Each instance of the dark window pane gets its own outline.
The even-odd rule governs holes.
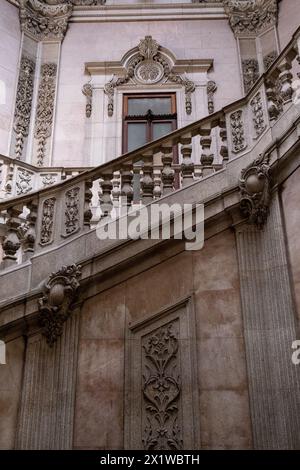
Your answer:
[[[152,113],[157,115],[160,114],[171,114],[172,111],[171,106],[171,97],[154,98],[150,97],[148,98],[128,98],[128,115],[145,115],[149,109],[153,112]]]
[[[128,151],[134,150],[135,149],[143,145],[147,142],[147,128],[145,123],[128,123]]]
[[[172,123],[165,122],[161,123],[157,122],[154,122],[153,125],[153,140],[157,139],[171,132],[172,132]]]

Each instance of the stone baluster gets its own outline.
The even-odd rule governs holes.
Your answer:
[[[153,191],[153,195],[155,200],[160,198],[162,194],[162,189],[161,170],[156,168],[153,173],[154,187]]]
[[[162,158],[163,169],[162,171],[163,195],[164,195],[168,194],[172,192],[174,188],[174,183],[175,173],[173,167],[172,169],[173,155],[173,148],[171,144],[172,143],[168,144],[164,144],[161,149],[162,153],[163,153]]]
[[[226,163],[229,159],[228,147],[227,136],[227,130],[225,116],[224,117],[224,118],[220,120],[219,126],[220,128],[220,137],[222,144],[221,142],[220,156],[221,154],[223,164],[227,164]]]
[[[122,206],[126,206],[127,208],[131,207],[132,202],[133,198],[133,187],[132,182],[133,178],[132,165],[131,163],[127,164],[123,164],[121,170],[121,202]]]
[[[28,260],[33,255],[35,247],[36,235],[36,226],[38,207],[38,200],[31,200],[27,205],[28,210],[30,211],[26,218],[25,229],[26,230],[23,237],[23,251],[24,249],[23,261]]]
[[[100,176],[101,179],[99,183],[102,193],[99,193],[100,206],[102,214],[101,215],[101,219],[108,218],[110,217],[113,206],[111,193],[113,185],[112,187],[113,172],[111,171],[107,171]]]
[[[93,181],[89,180],[85,182],[85,187],[84,198],[85,196],[84,203],[84,226],[85,230],[89,230],[90,228],[91,221],[93,214],[91,208],[91,202],[93,195],[91,189],[93,185]]]
[[[153,177],[153,153],[151,152],[147,152],[149,153],[144,153],[142,156],[143,164],[144,162],[143,169],[143,177],[141,181],[142,199],[142,203],[145,205],[151,202],[152,202],[153,198],[154,184]]]
[[[208,127],[206,128],[201,128],[200,132],[199,132],[201,137],[200,139],[200,143],[202,148],[201,159],[200,159],[202,167],[202,177],[204,177],[214,172],[213,165],[214,156],[211,152],[211,129],[212,128]]]
[[[278,67],[280,71],[279,78],[281,85],[281,91],[280,89],[281,96],[283,100],[283,104],[286,106],[287,105],[292,101],[293,91],[292,84],[293,76],[291,72],[292,64],[291,66],[291,61],[287,59],[285,59]]]
[[[113,206],[117,208],[118,206],[119,208],[120,189],[120,173],[121,172],[117,171],[113,173],[113,177],[112,182],[113,187],[112,192]]]
[[[190,134],[185,136],[181,137],[180,142],[182,145],[181,149],[182,159],[181,167],[182,179],[182,185],[183,187],[187,186],[192,183],[193,183],[194,179],[193,177],[194,169],[194,164],[191,157],[192,153],[192,137]]]
[[[3,243],[3,250],[4,254],[2,263],[1,264],[1,268],[4,269],[9,267],[13,265],[17,262],[17,257],[16,253],[20,247],[20,234],[19,230],[21,225],[20,216],[24,208],[17,206],[15,206],[8,209],[7,212],[8,217],[6,223],[7,229],[7,233]]]

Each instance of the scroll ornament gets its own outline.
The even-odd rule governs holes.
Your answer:
[[[240,207],[243,216],[247,217],[250,224],[255,224],[260,229],[262,229],[267,220],[269,214],[270,194],[270,173],[269,158],[262,155],[252,163],[245,169],[242,172],[240,180],[240,190],[241,194]]]
[[[81,276],[81,267],[75,264],[68,266],[64,266],[57,272],[50,275],[44,286],[44,293],[43,297],[39,299],[40,324],[42,328],[42,332],[46,339],[49,346],[52,347],[63,332],[63,326],[70,315],[70,306],[75,297],[77,291],[79,287],[79,280]]]

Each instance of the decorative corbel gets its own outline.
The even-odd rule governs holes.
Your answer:
[[[91,117],[92,109],[92,105],[93,89],[92,85],[89,83],[87,83],[83,85],[82,92],[86,98],[86,117],[89,118]]]
[[[270,194],[270,175],[269,156],[262,155],[258,158],[246,168],[242,171],[239,185],[241,194],[240,207],[243,216],[248,218],[248,223],[257,225],[260,230],[265,223],[269,214]]]
[[[236,37],[251,35],[257,35],[272,25],[276,25],[278,13],[278,5],[277,0],[223,0],[225,11],[229,18],[230,25]]]
[[[207,84],[207,88],[208,106],[208,110],[209,114],[213,114],[215,110],[214,103],[214,93],[216,92],[217,88],[215,81],[210,80]]]
[[[32,36],[38,40],[51,39],[62,40],[66,32],[69,18],[72,13],[73,7],[70,2],[65,2],[62,0],[20,0],[20,16],[21,30]]]
[[[63,332],[63,325],[70,315],[70,305],[74,299],[79,286],[79,280],[81,276],[81,267],[74,264],[69,266],[64,266],[57,272],[50,275],[47,281],[44,285],[44,295],[39,300],[40,326],[41,324],[43,334],[46,338],[48,344],[51,348]]]

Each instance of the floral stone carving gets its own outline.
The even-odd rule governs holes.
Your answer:
[[[142,343],[143,351],[143,424],[144,428],[142,441],[146,450],[177,450],[182,449],[181,424],[181,418],[179,410],[179,406],[181,398],[181,386],[179,374],[179,360],[178,319],[168,324],[151,333],[144,338]]]
[[[241,110],[237,110],[239,111],[236,111],[230,115],[230,121],[232,141],[232,150],[236,153],[241,151],[246,148],[246,144],[244,128],[243,115],[243,111]]]
[[[41,225],[40,244],[43,245],[50,243],[52,241],[53,229],[54,218],[55,202],[55,197],[47,199],[43,202],[43,208]]]
[[[75,232],[79,229],[79,194],[80,188],[72,188],[66,192],[65,201],[66,208],[65,211],[65,223],[66,235],[70,235]]]
[[[54,110],[55,90],[56,83],[57,65],[54,63],[44,63],[41,67],[41,77],[38,94],[38,101],[35,126],[35,137],[38,141],[37,160],[38,166],[42,166],[46,155],[46,145],[47,139],[51,136],[52,130],[53,114]]]
[[[240,189],[241,195],[240,208],[243,216],[247,217],[250,224],[255,224],[261,229],[265,223],[269,214],[270,194],[270,174],[269,157],[265,157],[262,155],[252,163],[245,169],[242,172],[240,180]]]
[[[223,0],[224,7],[229,19],[230,25],[235,35],[240,36],[252,34],[258,34],[270,27],[275,25],[277,21],[278,9],[277,0]]]
[[[260,92],[258,92],[250,102],[251,108],[252,106],[253,118],[253,122],[256,135],[257,138],[263,133],[266,128],[262,99]]]
[[[40,324],[42,328],[42,332],[46,339],[49,346],[52,347],[63,332],[63,325],[70,315],[70,306],[75,297],[77,291],[79,287],[79,280],[81,276],[81,267],[74,264],[70,266],[64,266],[57,272],[50,275],[44,286],[44,293],[43,297],[39,299],[39,304]]]
[[[24,141],[28,135],[29,129],[33,95],[34,84],[35,62],[29,58],[24,56],[21,58],[20,71],[17,90],[16,102],[13,128],[16,135],[15,156],[17,159],[21,159],[23,153]]]

